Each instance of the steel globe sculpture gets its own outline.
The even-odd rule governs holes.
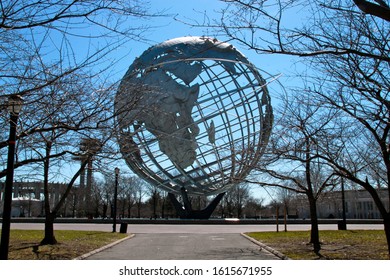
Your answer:
[[[247,58],[230,44],[206,37],[182,37],[163,42],[150,48],[134,61],[121,81],[116,97],[115,106],[119,130],[118,139],[122,155],[132,171],[150,183],[168,192],[181,218],[208,218],[226,191],[232,186],[241,182],[257,164],[267,144],[271,130],[273,116],[269,95],[265,81]],[[217,195],[209,206],[202,210],[193,211],[187,195]],[[182,195],[183,206],[177,199],[175,195]]]

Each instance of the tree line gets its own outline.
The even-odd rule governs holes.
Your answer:
[[[167,192],[160,189],[147,183],[143,180],[135,176],[124,175],[120,177],[118,185],[117,210],[117,216],[120,218],[148,218],[152,219],[177,218],[179,217],[168,196]],[[246,184],[233,186],[226,194],[218,207],[213,214],[213,218],[248,218],[257,219],[266,214],[265,210],[267,206],[262,198],[255,197],[250,187]],[[90,205],[92,216],[95,218],[112,218],[115,182],[113,176],[106,176],[103,178],[94,177]],[[81,207],[77,213],[71,210],[77,204],[73,197],[68,200],[67,212],[63,212],[62,216],[81,217],[85,217],[85,208]],[[210,197],[202,196],[189,196],[194,209],[199,210],[207,206],[211,199]],[[82,194],[73,194],[79,197]]]

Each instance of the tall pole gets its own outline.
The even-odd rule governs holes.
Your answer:
[[[276,203],[276,232],[279,232],[279,205],[280,204]]]
[[[92,162],[92,158],[89,158],[87,166],[87,176],[85,192],[85,213],[88,219],[92,219],[93,217],[91,205],[91,201],[92,183],[92,169],[93,167]]]
[[[344,178],[341,178],[341,187],[342,203],[342,214],[343,224],[343,228],[344,230],[348,229],[345,227],[347,227],[346,222],[346,215],[345,198],[344,182]]]
[[[7,171],[5,188],[4,195],[4,201],[2,223],[1,241],[0,250],[0,260],[7,260],[8,258],[9,246],[10,228],[12,204],[13,180],[14,176],[14,162],[15,154],[16,132],[16,128],[22,101],[21,96],[11,96],[8,105],[10,113],[10,128],[8,144],[8,150]]]
[[[115,168],[115,180],[114,197],[113,214],[113,231],[111,232],[116,232],[116,227],[117,205],[117,196],[118,182],[119,172],[119,168]]]

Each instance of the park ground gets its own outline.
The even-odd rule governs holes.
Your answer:
[[[328,230],[320,231],[320,237],[322,244],[321,256],[315,255],[312,251],[312,246],[308,243],[310,235],[310,231],[267,232],[259,232],[245,233],[249,236],[278,251],[291,259],[311,260],[320,259],[351,260],[388,260],[388,256],[386,239],[383,230],[348,230],[342,231]],[[34,260],[41,259],[64,260],[73,259],[99,248],[128,236],[129,234],[94,231],[60,230],[56,230],[56,236],[58,243],[55,245],[39,245],[40,240],[43,238],[43,231],[39,230],[12,230],[11,233],[9,259],[18,260]]]
[[[313,246],[308,242],[310,239],[310,231],[272,232],[264,232],[248,233],[247,235],[259,241],[276,250],[291,259],[298,260],[312,260],[319,259],[342,260],[389,260],[389,255],[387,249],[387,244],[385,235],[383,230],[325,230],[320,232],[321,251],[319,256],[313,253]]]

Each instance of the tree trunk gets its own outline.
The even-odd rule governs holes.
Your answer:
[[[386,235],[388,251],[389,259],[390,257],[390,213],[385,205],[383,197],[383,202],[377,191],[374,187],[370,185],[367,178],[366,179],[365,183],[357,182],[361,185],[369,192],[375,203],[383,219],[385,235]],[[390,200],[390,190],[388,185],[388,196]],[[388,171],[388,179],[390,179],[390,174]],[[390,165],[390,162],[387,164]],[[390,168],[387,169],[390,170]]]
[[[388,252],[388,256],[390,260],[390,213],[387,213],[385,217],[384,215],[384,228],[387,241]]]
[[[276,209],[276,232],[279,232],[279,207],[277,204]]]
[[[58,243],[54,235],[54,221],[61,208],[64,203],[67,196],[68,196],[71,189],[75,181],[79,176],[82,171],[86,167],[87,161],[83,163],[78,171],[72,178],[60,200],[51,212],[49,199],[48,180],[49,162],[47,159],[44,163],[44,190],[45,202],[44,200],[45,206],[45,235],[42,241],[41,240],[41,245],[51,244],[52,245]]]
[[[318,222],[316,204],[316,200],[313,196],[309,195],[308,194],[308,198],[310,207],[311,226],[311,230],[310,243],[313,244],[314,253],[320,256],[321,244],[320,245]]]
[[[284,204],[284,231],[287,232],[287,207],[285,203]]]
[[[141,200],[139,200],[137,204],[137,217],[140,218],[141,216]]]
[[[157,217],[157,192],[155,191],[154,190],[152,199],[153,201],[153,219],[156,219]]]
[[[49,184],[49,176],[50,160],[48,156],[50,155],[51,148],[52,143],[47,141],[46,146],[46,155],[47,159],[44,162],[44,195],[45,217],[45,235],[43,239],[40,243],[42,245],[52,244],[51,245],[58,243],[57,242],[56,238],[55,240],[54,231],[54,222],[56,214],[56,212],[52,214],[50,207]]]
[[[317,206],[316,204],[317,202],[313,189],[311,171],[312,170],[311,163],[311,139],[308,137],[305,138],[306,151],[305,160],[306,158],[305,167],[307,189],[306,194],[309,201],[310,212],[311,224],[311,233],[310,242],[313,246],[314,253],[320,257],[321,244],[320,246],[319,235],[318,223],[317,212]]]
[[[42,245],[53,245],[57,243],[57,241],[54,234],[54,226],[55,214],[51,213],[46,213],[45,226],[45,234],[44,239],[39,243]]]
[[[161,217],[164,218],[165,218],[165,199],[166,201],[165,196],[164,194],[163,197],[161,205]]]

